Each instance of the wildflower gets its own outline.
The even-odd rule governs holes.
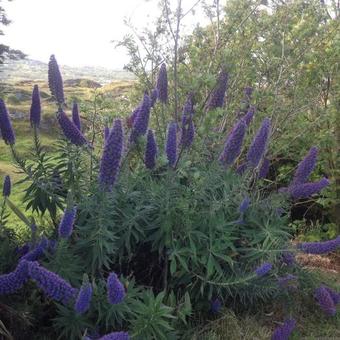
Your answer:
[[[74,307],[75,311],[79,314],[83,314],[84,313],[89,309],[93,291],[91,284],[87,283],[83,284],[78,294]]]
[[[28,243],[25,243],[24,245],[20,247],[16,247],[16,254],[20,257],[24,256],[25,255],[29,252],[30,247]]]
[[[312,254],[325,254],[334,251],[338,248],[340,247],[340,235],[333,239],[328,241],[320,242],[309,242],[301,243],[297,245],[298,249],[305,253]]]
[[[245,197],[241,203],[239,207],[239,212],[242,214],[244,214],[248,208],[250,204],[250,200],[249,197]]]
[[[169,166],[174,167],[175,164],[177,159],[177,135],[176,137],[177,131],[177,125],[174,121],[168,125],[167,139],[166,142],[166,147],[165,149],[168,161],[169,161]]]
[[[59,104],[63,104],[65,100],[64,99],[63,82],[59,67],[56,60],[54,55],[51,55],[48,65],[48,80],[49,86],[51,93],[55,98],[58,103]]]
[[[9,197],[11,193],[11,180],[9,175],[6,175],[4,180],[3,187],[3,196],[5,197]]]
[[[72,113],[72,120],[75,125],[78,129],[80,132],[81,130],[81,125],[79,113],[78,105],[75,101],[73,104]]]
[[[261,128],[259,129],[249,149],[247,156],[247,160],[249,165],[253,167],[257,167],[261,159],[265,152],[270,132],[271,123],[269,118],[265,118],[263,121]]]
[[[321,286],[315,290],[315,297],[320,307],[325,313],[327,315],[332,316],[336,314],[336,308],[333,300],[327,289],[323,286]]]
[[[59,233],[59,237],[67,239],[68,238],[69,238],[72,233],[77,211],[77,210],[76,206],[71,209],[67,208],[65,211],[63,216],[60,222],[58,232]]]
[[[31,126],[34,126],[39,127],[41,118],[41,110],[40,95],[38,85],[34,85],[33,91],[32,94],[32,99],[30,111],[30,118]]]
[[[318,193],[327,186],[329,185],[329,180],[326,178],[322,178],[320,181],[301,184],[295,185],[293,185],[287,189],[290,195],[293,199],[306,198],[314,194]]]
[[[28,278],[28,274],[27,261],[24,260],[19,262],[15,270],[7,274],[0,275],[0,295],[11,294],[17,291],[18,290],[27,282]]]
[[[123,148],[123,133],[122,122],[118,118],[115,122],[105,143],[100,164],[99,183],[107,189],[111,190],[116,180],[119,169],[122,156]]]
[[[57,115],[57,119],[63,132],[65,136],[71,143],[76,145],[79,146],[86,144],[88,144],[88,142],[84,136],[74,123],[73,123],[63,111],[59,111]]]
[[[157,145],[155,139],[154,134],[152,130],[148,130],[147,138],[147,142],[145,152],[145,156],[144,158],[145,164],[148,169],[152,169],[155,167],[156,163],[157,149]]]
[[[274,340],[288,340],[292,332],[296,326],[296,321],[293,319],[287,319],[289,320],[285,320],[283,325],[278,327],[275,329],[271,339]]]
[[[21,260],[34,261],[38,260],[41,256],[43,256],[48,247],[49,242],[48,242],[47,238],[43,237],[42,238],[39,243],[35,246],[35,248],[30,251],[23,256],[22,256]]]
[[[270,166],[270,162],[269,159],[265,158],[264,158],[262,162],[261,166],[259,170],[259,176],[258,174],[259,179],[265,178],[267,175],[269,171]]]
[[[224,102],[224,99],[227,88],[228,80],[228,74],[224,71],[222,70],[219,75],[216,87],[215,87],[210,96],[207,105],[207,110],[209,111],[223,106]]]
[[[107,282],[107,287],[108,301],[112,304],[118,304],[122,302],[125,296],[125,290],[123,285],[119,280],[117,276],[113,271],[108,277]]]
[[[324,286],[326,290],[327,290],[333,301],[335,305],[339,304],[340,302],[340,293],[338,293],[332,289],[326,286]]]
[[[134,127],[133,126],[139,111],[141,107],[141,103],[140,105],[136,107],[129,117],[127,119],[127,126],[130,128]]]
[[[272,264],[268,262],[267,262],[263,264],[255,270],[256,275],[259,277],[261,277],[267,274],[272,268]]]
[[[217,314],[221,310],[222,304],[220,300],[220,299],[217,298],[211,301],[211,305],[210,309],[212,313]]]
[[[4,102],[1,98],[0,100],[0,129],[2,137],[6,144],[11,144],[9,145],[15,144],[15,135],[9,116],[8,111]]]
[[[282,262],[286,264],[288,266],[290,266],[294,264],[295,262],[295,256],[292,252],[286,251],[282,253],[281,258]]]
[[[195,135],[195,128],[194,123],[192,117],[191,118],[189,121],[188,126],[186,133],[186,138],[184,144],[185,147],[190,147],[192,145]]]
[[[157,81],[157,85],[156,85],[158,92],[158,98],[163,104],[167,103],[168,99],[168,87],[167,72],[165,63],[163,63],[160,68]]]
[[[115,332],[108,334],[102,337],[97,340],[129,340],[130,338],[127,332]]]
[[[255,112],[255,108],[254,106],[250,106],[246,114],[244,115],[242,119],[243,119],[247,126],[249,126],[254,116]]]
[[[299,163],[292,182],[292,185],[297,185],[305,183],[309,177],[315,167],[317,161],[317,157],[318,151],[317,147],[312,147],[309,151],[308,153],[303,160]]]
[[[147,131],[149,122],[150,112],[150,97],[146,95],[145,93],[144,98],[133,124],[133,129],[130,137],[130,141],[132,142],[136,142],[137,138],[142,135],[145,135]]]
[[[241,151],[242,144],[246,129],[246,126],[243,120],[239,120],[233,128],[226,140],[223,151],[222,152],[219,158],[220,162],[226,167],[232,165],[235,160],[239,155]]]
[[[151,91],[150,98],[151,101],[150,106],[152,107],[154,106],[158,98],[158,92],[157,88],[155,88]]]
[[[28,262],[28,268],[29,276],[35,281],[40,289],[49,297],[57,301],[60,301],[63,305],[67,304],[70,300],[74,298],[77,292],[71,285],[55,273],[52,272],[39,265],[39,262]]]
[[[179,144],[186,148],[190,147],[193,142],[195,134],[195,126],[193,120],[194,111],[193,107],[192,98],[192,94],[189,94],[183,108],[182,122],[181,131],[180,141]]]

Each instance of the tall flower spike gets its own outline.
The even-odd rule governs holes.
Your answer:
[[[324,286],[321,286],[315,290],[315,297],[319,305],[326,315],[333,316],[336,314],[336,307],[332,298],[328,291]]]
[[[157,146],[153,131],[152,130],[148,130],[147,138],[147,142],[145,152],[145,156],[144,158],[145,164],[148,169],[152,169],[155,167],[156,163],[157,150]]]
[[[318,193],[327,186],[329,185],[329,183],[328,179],[324,178],[317,182],[294,185],[288,188],[288,191],[292,198],[295,199],[306,198],[314,194]]]
[[[29,276],[35,281],[40,289],[49,297],[55,300],[60,302],[65,305],[76,296],[77,290],[75,289],[67,282],[55,273],[52,272],[39,265],[39,262],[29,262],[28,265]]]
[[[4,180],[3,187],[3,196],[5,197],[9,197],[11,193],[11,180],[9,175],[6,175]]]
[[[170,167],[174,167],[175,164],[177,159],[177,124],[174,122],[170,123],[169,122],[168,128],[166,144],[165,150],[169,164]]]
[[[332,289],[326,286],[325,287],[326,289],[330,295],[335,305],[339,304],[340,302],[340,293],[338,293]]]
[[[241,151],[243,141],[246,130],[246,126],[243,120],[241,118],[236,124],[228,136],[225,143],[224,148],[219,158],[219,160],[223,166],[227,167],[233,164],[236,159],[239,155]]]
[[[168,99],[168,85],[167,72],[165,63],[163,63],[160,68],[157,81],[157,85],[156,85],[158,92],[158,99],[163,103],[167,103]]]
[[[217,298],[213,300],[212,299],[210,309],[213,314],[217,314],[221,310],[222,304],[220,300],[220,299]]]
[[[62,130],[66,138],[73,144],[80,146],[87,144],[89,143],[81,132],[76,126],[68,117],[63,111],[59,111],[57,115],[57,119]]]
[[[60,237],[65,239],[69,238],[72,233],[77,211],[77,210],[76,206],[71,209],[66,209],[62,218],[60,222],[58,232]]]
[[[288,319],[287,321],[286,319],[283,325],[278,327],[275,329],[273,334],[271,340],[289,340],[289,338],[296,326],[296,321],[293,319]]]
[[[291,185],[293,185],[304,184],[308,179],[310,175],[314,169],[316,165],[317,160],[318,148],[314,146],[310,149],[308,153],[303,160],[299,163],[294,175],[294,177]]]
[[[155,88],[151,91],[150,98],[151,101],[150,106],[152,107],[154,106],[158,98],[158,92],[157,88]]]
[[[210,96],[207,105],[207,111],[212,110],[223,106],[224,102],[224,100],[227,88],[228,80],[228,74],[224,71],[222,70],[219,75],[218,78],[216,87],[215,87]]]
[[[114,304],[118,304],[122,302],[125,296],[125,290],[123,285],[119,280],[117,276],[113,271],[108,277],[107,282],[107,294],[109,303]]]
[[[78,294],[74,307],[75,311],[79,314],[83,314],[89,309],[92,297],[93,290],[91,284],[87,282],[82,285]]]
[[[130,338],[127,332],[114,332],[103,336],[97,340],[130,340]]]
[[[58,103],[58,104],[62,104],[65,102],[64,95],[63,86],[63,82],[59,67],[54,55],[51,55],[48,65],[48,80],[49,86],[51,93],[55,98]]]
[[[249,126],[253,119],[255,112],[255,108],[254,106],[250,106],[247,112],[243,117],[242,119],[244,120],[247,126]]]
[[[28,262],[26,261],[20,261],[15,270],[14,271],[7,274],[0,275],[0,295],[12,294],[18,290],[25,284],[28,279],[28,270],[27,266]]]
[[[134,121],[133,128],[132,133],[131,131],[130,141],[135,143],[139,136],[144,135],[146,134],[148,127],[150,115],[150,97],[146,95],[145,93],[144,98],[139,110],[138,109],[137,115]]]
[[[31,126],[39,127],[40,126],[41,114],[41,109],[40,94],[39,90],[38,85],[34,85],[33,91],[32,94],[32,99],[30,111],[30,118]]]
[[[295,256],[292,252],[286,251],[282,253],[281,258],[282,262],[288,266],[292,266],[295,262]]]
[[[270,132],[271,126],[271,122],[269,118],[265,118],[263,121],[262,125],[258,131],[249,149],[247,156],[247,160],[249,165],[254,168],[257,167],[266,150],[268,140]]]
[[[242,214],[244,214],[248,208],[250,204],[250,200],[249,197],[245,197],[241,203],[239,207],[239,212]]]
[[[308,242],[300,243],[297,245],[298,249],[305,253],[310,254],[326,254],[335,250],[340,247],[340,235],[333,239],[328,241],[320,242]]]
[[[131,128],[134,126],[134,123],[137,117],[139,111],[141,107],[141,103],[140,105],[138,105],[127,119],[127,125],[130,129]]]
[[[195,126],[192,118],[191,116],[188,125],[188,127],[186,133],[186,139],[184,145],[185,147],[189,148],[192,144],[194,140],[195,134]]]
[[[105,126],[104,131],[104,141],[105,143],[108,138],[110,133],[110,128],[107,126]]]
[[[265,158],[264,158],[262,162],[261,166],[259,170],[259,176],[258,174],[259,179],[265,178],[267,175],[269,171],[270,166],[270,162],[269,159]]]
[[[268,262],[267,262],[263,264],[255,270],[256,275],[259,277],[261,277],[267,274],[272,268],[272,264]]]
[[[8,111],[4,102],[1,98],[0,100],[0,129],[2,137],[6,144],[11,144],[9,145],[15,144],[15,135],[9,116]]]
[[[72,113],[72,120],[75,125],[78,129],[80,132],[81,130],[81,123],[79,113],[78,105],[75,101],[73,104]]]
[[[21,258],[21,260],[34,261],[38,260],[41,256],[43,256],[49,245],[49,242],[46,237],[43,237],[37,245],[30,251]]]
[[[114,124],[106,141],[105,142],[101,160],[100,163],[99,182],[103,187],[105,189],[110,191],[116,181],[120,166],[122,156],[123,148],[123,129],[121,120],[117,119]]]

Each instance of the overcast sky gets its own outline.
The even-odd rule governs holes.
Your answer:
[[[51,53],[55,54],[59,63],[74,66],[82,66],[87,65],[102,66],[115,69],[123,67],[127,57],[123,49],[116,49],[111,41],[120,39],[128,30],[123,23],[124,17],[130,17],[137,27],[147,26],[145,25],[158,15],[157,0],[28,0],[15,0],[11,2],[2,2],[12,23],[4,29],[6,35],[0,39],[13,48],[21,50],[27,54],[29,58],[47,62]],[[187,30],[201,20],[203,16],[198,13],[194,16],[190,15],[186,18]],[[184,10],[189,8],[198,0],[182,0]],[[176,4],[176,0],[171,1]]]

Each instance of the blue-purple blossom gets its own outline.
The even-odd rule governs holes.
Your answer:
[[[74,307],[75,311],[79,314],[83,314],[84,313],[89,309],[92,297],[93,290],[91,284],[87,282],[82,285],[82,286],[79,291]]]
[[[261,277],[267,274],[272,268],[272,264],[268,262],[267,262],[263,264],[256,269],[255,272],[258,277]]]
[[[269,118],[265,118],[252,143],[247,154],[247,160],[248,164],[252,167],[257,167],[266,150],[268,139],[270,134],[271,122]]]
[[[15,251],[16,253],[19,257],[20,258],[28,253],[30,249],[30,245],[27,243],[24,244],[24,245],[20,247],[16,247]]]
[[[210,309],[213,314],[216,314],[220,312],[218,311],[220,311],[222,307],[222,303],[221,303],[220,299],[216,298],[215,299],[211,301]]]
[[[304,184],[308,179],[310,175],[314,169],[316,165],[318,152],[318,148],[314,146],[310,149],[308,153],[303,160],[299,163],[294,175],[294,177],[291,185],[293,185]]]
[[[127,125],[130,129],[131,128],[134,126],[134,122],[135,122],[137,116],[142,104],[139,104],[134,110],[131,114],[127,119]]]
[[[255,112],[255,108],[254,106],[250,106],[247,112],[242,118],[246,124],[248,126],[249,126],[254,116]]]
[[[72,120],[76,127],[81,131],[81,124],[78,105],[75,101],[73,104],[72,111]]]
[[[330,295],[335,305],[339,304],[340,302],[340,293],[337,292],[330,288],[331,287],[324,286]]]
[[[250,204],[250,200],[249,197],[245,197],[241,203],[239,207],[239,212],[242,214],[244,214],[248,208]]]
[[[228,74],[224,71],[222,70],[219,75],[218,78],[216,87],[215,87],[210,96],[207,105],[207,111],[215,109],[219,107],[223,107],[225,95],[226,93],[228,81]]]
[[[156,163],[156,159],[158,150],[157,151],[157,146],[154,134],[152,130],[148,130],[146,147],[145,151],[145,155],[144,160],[145,164],[148,169],[152,169],[155,167]]]
[[[174,167],[176,163],[177,157],[177,125],[174,121],[168,125],[168,128],[166,144],[165,150],[169,164],[169,166]]]
[[[158,99],[163,103],[167,103],[168,99],[168,87],[167,72],[165,63],[163,63],[160,68],[158,76],[157,83],[156,87],[158,91]]]
[[[48,82],[51,93],[55,98],[58,103],[58,104],[62,104],[65,102],[64,95],[63,86],[63,82],[59,67],[56,60],[54,55],[51,55],[48,65]]]
[[[71,143],[76,145],[79,146],[86,144],[88,144],[88,142],[82,133],[76,126],[68,117],[65,112],[61,111],[59,111],[57,115],[57,119],[62,130],[65,136]]]
[[[325,313],[326,315],[330,316],[334,316],[336,313],[336,307],[332,298],[328,291],[324,286],[320,286],[320,287],[316,289],[314,294],[317,301],[320,307]]]
[[[264,158],[262,162],[261,166],[259,170],[259,176],[258,174],[259,179],[265,178],[267,175],[269,171],[270,166],[270,162],[269,159],[265,158]]]
[[[155,88],[151,91],[150,98],[151,101],[150,106],[152,107],[154,106],[158,98],[158,92],[157,88]]]
[[[9,175],[6,175],[4,179],[3,188],[3,196],[5,197],[9,197],[11,193],[11,180]]]
[[[14,293],[18,290],[25,284],[28,279],[28,274],[27,261],[20,261],[17,266],[15,270],[7,274],[0,275],[0,295],[10,294]]]
[[[0,100],[0,129],[2,137],[6,144],[11,144],[9,145],[15,144],[15,135],[9,116],[8,111],[4,102],[1,98]]]
[[[327,186],[329,185],[329,180],[326,178],[322,178],[320,181],[314,182],[295,185],[290,186],[288,189],[290,196],[294,199],[306,198],[314,194],[318,193]]]
[[[130,140],[132,142],[136,142],[137,138],[141,136],[146,134],[148,127],[150,115],[150,98],[149,96],[145,94],[144,97],[143,101],[137,113],[137,115],[135,119],[133,124],[133,128],[131,133]]]
[[[117,178],[120,166],[123,150],[123,129],[121,120],[117,119],[115,122],[105,143],[100,164],[99,182],[102,186],[108,190],[111,190]]]
[[[62,218],[59,225],[58,231],[59,237],[66,239],[69,238],[72,233],[77,211],[77,207],[74,207],[70,209],[68,208],[66,209]]]
[[[41,118],[41,108],[40,95],[38,85],[34,85],[33,91],[32,94],[32,99],[30,111],[30,118],[31,126],[34,126],[39,127]]]
[[[285,320],[283,325],[276,328],[273,333],[272,336],[271,340],[289,340],[289,338],[296,326],[296,321],[293,319],[289,319]]]
[[[243,120],[239,120],[233,128],[227,138],[225,143],[224,148],[219,158],[219,160],[223,166],[227,167],[233,164],[236,159],[239,155],[241,151],[243,141],[246,130],[246,126]]]
[[[305,253],[312,254],[325,254],[334,251],[338,248],[340,247],[340,235],[333,239],[328,241],[318,242],[308,242],[300,243],[297,245],[298,249]]]
[[[115,332],[108,334],[102,337],[97,340],[130,340],[130,338],[127,332]]]
[[[70,300],[74,299],[77,292],[78,291],[74,288],[67,282],[58,275],[56,273],[52,272],[41,266],[40,266],[38,262],[28,262],[28,269],[30,278],[35,281],[39,288],[49,297],[56,301],[60,301],[62,304],[66,305]]]
[[[293,289],[291,290],[297,289],[297,276],[291,274],[287,274],[287,275],[280,277],[278,277],[278,285],[282,288],[289,289]]]
[[[108,138],[110,133],[110,128],[107,126],[105,126],[104,131],[104,141],[105,143]]]
[[[107,294],[109,303],[114,304],[118,304],[122,302],[125,296],[125,289],[123,285],[120,281],[117,276],[113,271],[108,277],[107,280]]]
[[[295,262],[295,256],[292,252],[286,251],[282,253],[281,258],[282,262],[286,264],[288,266],[292,266]]]
[[[23,256],[22,257],[21,259],[24,260],[31,261],[35,261],[39,259],[40,257],[44,255],[44,254],[47,250],[49,243],[49,242],[46,237],[42,237],[42,238],[38,244],[31,250]]]

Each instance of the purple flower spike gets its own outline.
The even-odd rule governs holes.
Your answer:
[[[43,256],[49,244],[49,242],[46,237],[43,237],[40,241],[35,247],[35,248],[30,251],[21,258],[21,260],[34,261],[38,260],[41,256]]]
[[[54,55],[51,55],[48,65],[48,80],[49,86],[51,93],[55,98],[58,103],[58,104],[62,104],[66,101],[64,99],[63,82],[62,77],[56,60]]]
[[[59,111],[57,115],[57,119],[63,132],[65,136],[71,143],[76,145],[79,146],[84,145],[89,143],[81,132],[76,126],[68,117],[63,111]]]
[[[79,314],[83,314],[89,309],[93,291],[91,284],[87,283],[85,283],[81,287],[76,300],[74,307],[75,311]]]
[[[236,159],[239,155],[241,151],[243,141],[246,129],[246,126],[243,120],[239,120],[236,125],[235,125],[227,138],[225,143],[224,148],[219,158],[219,159],[223,166],[227,167],[233,164]]]
[[[335,250],[340,247],[340,235],[335,238],[335,239],[327,241],[321,242],[309,242],[301,243],[297,245],[298,249],[305,253],[310,254],[326,254]]]
[[[340,293],[338,293],[332,289],[326,286],[325,287],[326,289],[330,295],[335,305],[339,304],[340,302]]]
[[[253,106],[251,106],[248,110],[246,114],[244,115],[242,119],[244,120],[247,126],[249,126],[253,119],[255,112],[255,107]]]
[[[75,125],[78,129],[80,132],[81,130],[81,123],[79,113],[78,105],[75,101],[73,104],[72,113],[72,120]]]
[[[4,180],[3,187],[3,196],[5,197],[9,197],[11,193],[11,180],[9,175],[6,175]]]
[[[318,193],[327,186],[329,185],[329,182],[327,178],[324,178],[317,182],[294,185],[288,188],[288,191],[293,199],[307,198],[308,197],[314,194]]]
[[[104,129],[104,140],[106,143],[107,138],[108,139],[110,132],[110,130],[108,126],[107,125]]]
[[[177,159],[177,125],[174,121],[168,125],[168,129],[166,145],[165,151],[166,151],[167,158],[169,162],[169,167],[174,167]]]
[[[165,63],[163,63],[160,68],[157,81],[157,85],[156,85],[158,92],[158,98],[162,103],[166,104],[168,100],[168,87],[167,72]]]
[[[30,118],[31,126],[35,126],[38,127],[40,126],[41,114],[41,108],[40,95],[38,85],[34,85],[34,86],[32,94],[32,99],[30,111]]]
[[[269,118],[265,118],[260,129],[258,131],[249,149],[247,156],[247,160],[249,165],[254,168],[257,167],[266,150],[268,140],[270,132],[271,124],[271,122]]]
[[[121,120],[119,119],[115,121],[108,138],[105,143],[100,164],[99,182],[106,190],[111,190],[117,178],[120,166],[123,150],[123,129]]]
[[[224,100],[227,88],[228,80],[228,75],[225,71],[221,71],[218,77],[217,85],[216,86],[212,92],[209,98],[207,105],[207,111],[215,109],[219,107],[223,107],[224,103]]]
[[[122,302],[125,296],[125,290],[123,285],[119,280],[117,276],[113,271],[109,276],[107,280],[107,289],[108,299],[109,303],[114,304],[118,304]]]
[[[11,144],[9,145],[15,144],[15,135],[9,116],[8,111],[4,102],[1,98],[0,100],[0,129],[2,137],[6,144]]]
[[[72,233],[77,211],[77,210],[76,206],[71,209],[66,209],[63,216],[61,221],[60,222],[58,232],[60,237],[65,239],[69,238]]]
[[[250,204],[250,200],[249,197],[245,197],[241,203],[239,207],[239,211],[241,214],[245,213],[248,208]]]
[[[291,185],[295,185],[304,184],[307,180],[314,169],[316,165],[318,152],[318,148],[316,147],[312,147],[309,151],[305,158],[299,163],[296,171]]]
[[[136,107],[129,117],[127,119],[127,125],[130,129],[131,128],[134,126],[134,123],[137,117],[139,111],[141,107],[141,103],[140,105]]]
[[[273,334],[271,340],[289,340],[289,338],[296,326],[296,321],[293,319],[288,319],[287,321],[286,319],[283,325],[278,327],[275,329]]]
[[[286,251],[282,253],[281,258],[282,262],[288,266],[292,266],[295,262],[295,256],[292,252]]]
[[[150,99],[151,101],[150,105],[152,108],[155,104],[158,98],[158,92],[157,88],[156,88],[152,90],[150,95]]]
[[[336,313],[336,307],[332,298],[328,291],[324,286],[321,286],[315,290],[315,297],[319,305],[326,315],[330,316],[334,316]]]
[[[210,309],[213,314],[217,314],[221,310],[222,304],[220,300],[220,299],[217,298],[213,300],[212,299]]]
[[[3,295],[15,293],[18,290],[27,282],[28,278],[28,270],[27,266],[28,262],[26,261],[20,261],[15,270],[14,271],[7,274],[0,275],[0,295]]]
[[[265,158],[264,158],[261,165],[260,170],[259,168],[259,173],[258,178],[261,179],[265,178],[267,175],[269,171],[270,166],[270,162],[269,159]]]
[[[35,281],[40,289],[49,297],[66,305],[70,300],[74,298],[77,292],[71,285],[55,273],[52,272],[39,265],[39,262],[29,262],[28,265],[29,276]]]
[[[108,334],[98,339],[99,340],[130,340],[130,338],[127,332],[114,332],[109,334]]]
[[[272,264],[268,262],[267,262],[263,264],[255,270],[256,275],[259,277],[261,277],[267,274],[272,268]]]
[[[132,142],[136,142],[138,138],[139,137],[146,134],[148,127],[150,115],[150,98],[149,96],[145,94],[144,97],[143,101],[137,113],[137,115],[134,121],[133,125],[133,129],[130,137],[130,141]]]
[[[147,138],[147,142],[145,152],[145,156],[144,158],[145,164],[148,169],[152,169],[155,167],[156,163],[157,150],[157,146],[153,131],[152,130],[148,130]]]

